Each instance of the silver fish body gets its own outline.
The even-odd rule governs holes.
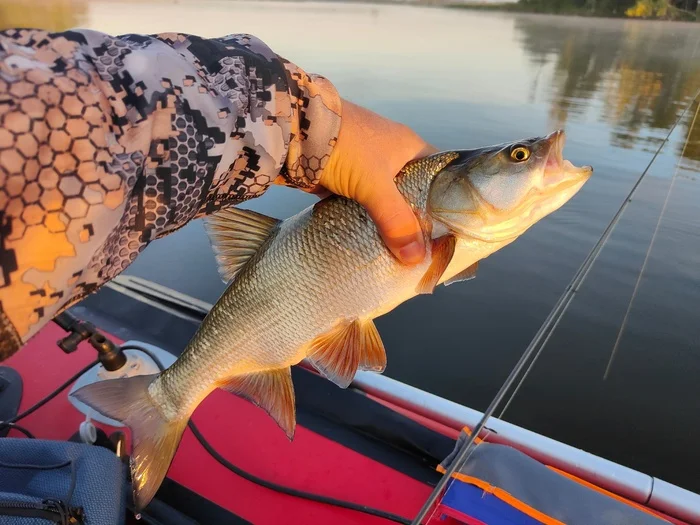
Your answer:
[[[135,377],[88,385],[74,395],[100,412],[131,426],[134,444],[131,462],[136,506],[141,508],[147,504],[164,478],[190,414],[210,392],[219,386],[246,397],[266,410],[291,438],[295,425],[294,397],[289,368],[306,358],[338,386],[348,386],[357,369],[383,371],[387,359],[373,320],[420,293],[429,293],[439,282],[449,283],[472,278],[476,263],[517,238],[533,224],[565,203],[588,180],[591,168],[576,168],[561,158],[564,139],[562,131],[546,137],[469,151],[440,153],[407,165],[396,178],[397,186],[421,220],[428,250],[424,262],[413,266],[402,265],[384,245],[374,224],[359,204],[335,195],[282,222],[238,209],[221,211],[208,220],[208,229],[224,279],[231,282],[177,361],[160,375]]]
[[[268,240],[242,269],[217,302],[180,358],[150,389],[161,405],[188,415],[192,404],[196,404],[221,382],[229,377],[295,365],[307,356],[308,345],[316,336],[328,332],[339,322],[356,319],[373,319],[416,294],[416,286],[429,267],[431,259],[430,243],[425,261],[415,266],[402,265],[387,249],[365,210],[354,201],[341,197],[333,196],[280,223]],[[433,174],[453,155],[447,154],[418,166],[399,177],[398,186],[415,209],[425,213],[428,186]],[[201,367],[208,371],[206,381],[196,370]]]

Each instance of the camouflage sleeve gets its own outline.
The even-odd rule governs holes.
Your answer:
[[[311,75],[275,54],[259,40],[246,34],[213,39],[177,34],[111,36],[86,30],[51,33],[34,30],[13,30],[0,33],[0,361],[12,353],[50,319],[124,270],[150,241],[178,229],[192,219],[261,195],[273,181],[309,190],[314,187],[334,145],[340,125],[340,101],[334,87],[322,77]]]

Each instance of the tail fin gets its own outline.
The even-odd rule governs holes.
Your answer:
[[[122,422],[131,428],[132,451],[130,463],[134,501],[137,510],[143,509],[152,499],[162,482],[172,461],[189,418],[168,420],[155,404],[148,392],[148,387],[158,375],[142,375],[105,381],[89,384],[73,393],[76,398],[105,416]]]

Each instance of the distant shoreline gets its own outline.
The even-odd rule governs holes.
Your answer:
[[[418,7],[431,7],[483,11],[566,16],[629,20],[645,20],[683,22],[700,22],[700,7],[696,12],[683,10],[675,7],[670,3],[675,0],[637,0],[637,3],[649,3],[656,4],[652,9],[664,8],[664,16],[646,16],[638,13],[631,16],[625,12],[625,6],[621,12],[607,12],[603,10],[596,10],[592,11],[588,8],[565,3],[558,5],[558,9],[553,9],[548,5],[549,0],[513,0],[507,1],[469,0],[463,2],[459,0],[249,0],[254,2],[315,3],[334,3],[376,5],[402,5]],[[125,0],[138,2],[139,0]],[[162,0],[166,2],[173,0]]]
[[[486,11],[495,11],[534,14],[569,16],[577,16],[591,18],[606,18],[632,20],[645,20],[666,21],[689,22],[693,23],[700,22],[700,15],[678,9],[674,10],[674,16],[658,17],[633,17],[629,16],[624,13],[612,13],[594,12],[587,9],[578,9],[574,7],[567,8],[557,11],[543,9],[524,5],[519,2],[471,2],[467,3],[441,3],[440,6],[455,9],[460,9]]]
[[[634,19],[623,14],[591,12],[590,10],[578,9],[573,8],[569,10],[557,11],[550,11],[532,8],[524,6],[517,2],[471,2],[469,3],[463,3],[441,4],[442,7],[457,9],[492,11],[502,11],[529,14],[554,15],[563,16],[578,16],[592,18],[601,18]],[[659,18],[648,18],[647,20],[663,20]]]

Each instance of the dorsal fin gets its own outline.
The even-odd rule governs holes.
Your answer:
[[[382,372],[386,366],[386,357],[383,345],[375,326],[372,320],[356,320],[341,323],[328,332],[317,337],[313,340],[307,352],[308,359],[319,372],[342,388],[347,388],[352,381],[358,369]]]
[[[221,382],[218,386],[250,401],[267,412],[286,434],[289,439],[293,439],[295,428],[295,399],[290,367],[232,377]]]
[[[450,234],[445,236],[432,240],[431,259],[431,263],[428,269],[420,281],[415,291],[420,294],[432,293],[436,286],[452,259],[455,250],[456,242],[456,238]]]
[[[205,227],[216,256],[220,277],[227,283],[231,281],[242,267],[258,250],[281,221],[249,210],[243,210],[231,207],[217,212],[205,218]]]

